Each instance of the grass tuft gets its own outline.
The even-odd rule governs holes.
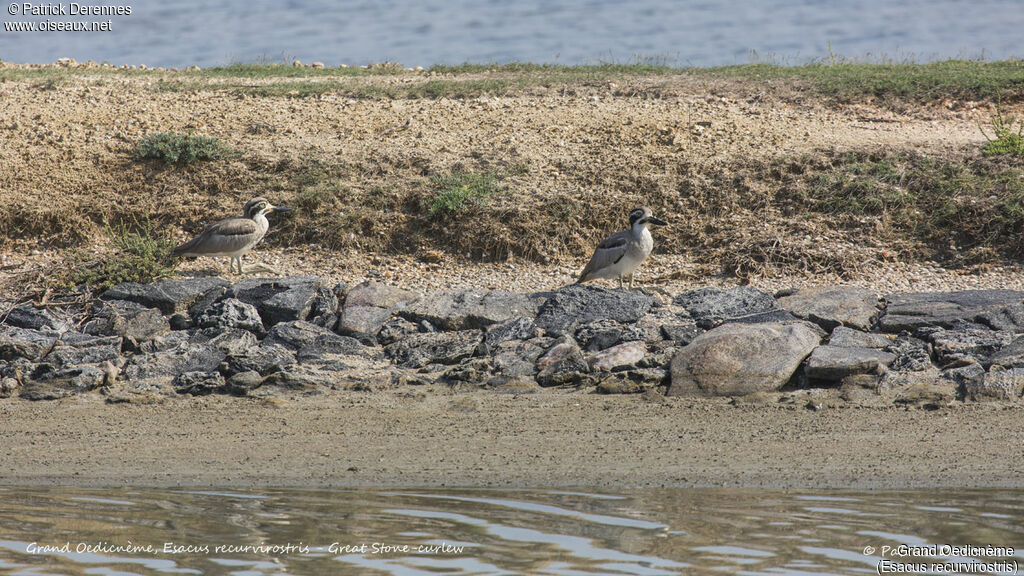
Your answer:
[[[988,141],[983,147],[983,153],[988,156],[1007,155],[1024,156],[1024,124],[1019,125],[1015,131],[1016,118],[1011,115],[1007,116],[1003,114],[1001,107],[997,105],[995,112],[990,120],[993,136],[989,135],[979,123],[979,128]]]
[[[52,277],[51,284],[60,288],[83,286],[92,290],[104,290],[121,283],[128,282],[149,283],[172,274],[175,265],[172,253],[174,243],[168,235],[157,230],[157,226],[147,220],[134,220],[107,227],[106,233],[111,238],[114,250],[98,258],[81,254],[74,256],[68,266]]]
[[[198,160],[214,160],[226,157],[231,153],[230,148],[215,138],[170,132],[162,132],[149,135],[138,141],[135,155],[137,159],[152,159],[159,160],[168,165],[175,164],[189,164]]]
[[[504,189],[498,176],[492,173],[477,174],[469,172],[458,171],[446,176],[436,176],[432,179],[436,189],[436,194],[430,201],[428,205],[428,211],[432,216],[457,212],[465,210],[470,207],[484,205],[495,193]]]

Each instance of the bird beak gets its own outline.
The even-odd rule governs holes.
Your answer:
[[[651,224],[652,224],[660,226],[664,226],[668,224],[667,222],[658,218],[652,216],[647,219],[647,221]]]
[[[284,213],[292,211],[292,208],[280,206],[273,206],[271,212],[274,213]]]

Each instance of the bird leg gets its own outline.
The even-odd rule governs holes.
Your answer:
[[[619,287],[620,290],[623,289],[623,277],[620,273],[620,275],[618,275]]]

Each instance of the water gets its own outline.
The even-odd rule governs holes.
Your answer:
[[[748,575],[871,574],[883,558],[891,562],[1024,563],[1024,490],[820,492],[725,489],[656,489],[617,494],[547,490],[312,490],[62,489],[0,488],[0,573],[18,575],[202,574],[252,576],[266,574],[614,574],[736,573]],[[923,558],[897,557],[889,548],[900,546],[1006,547],[1014,550],[926,550]],[[995,566],[995,573],[1014,573]]]
[[[849,56],[912,58],[918,61],[964,57],[998,59],[1024,55],[1019,38],[1024,25],[1024,5],[1018,0],[903,0],[687,0],[561,0],[371,0],[344,3],[325,0],[252,0],[135,2],[122,0],[99,4],[132,6],[131,15],[106,17],[9,15],[7,9],[0,10],[3,21],[111,21],[109,32],[6,32],[0,29],[0,59],[15,62],[51,62],[61,57],[153,66],[218,65],[232,62],[318,60],[330,65],[396,61],[408,66],[519,61],[572,64],[606,61],[631,62],[637,55],[675,66],[706,66],[750,63],[752,52],[781,63],[800,63],[834,53]],[[72,3],[53,0],[67,8]]]

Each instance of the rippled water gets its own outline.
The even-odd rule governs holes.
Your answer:
[[[0,59],[16,62],[51,62],[60,57],[155,66],[211,65],[260,59],[322,61],[329,65],[397,61],[409,66],[447,63],[523,61],[572,64],[605,61],[629,62],[636,55],[663,57],[665,63],[684,67],[749,63],[752,52],[779,57],[783,63],[797,63],[834,52],[847,56],[884,55],[922,60],[985,56],[1000,59],[1024,55],[1019,39],[1024,25],[1024,7],[1019,0],[900,0],[777,0],[677,1],[655,0],[384,0],[341,2],[326,0],[252,0],[136,2],[123,0],[98,4],[132,6],[131,15],[111,17],[111,32],[0,32]],[[96,19],[70,16],[38,17],[12,16],[3,8],[0,18],[6,21],[87,21]]]
[[[1007,557],[986,552],[937,549],[920,561],[997,561],[1024,564],[1024,490],[833,492],[793,492],[729,489],[662,489],[618,494],[541,490],[290,490],[214,491],[174,489],[41,489],[0,487],[0,573],[23,575],[60,574],[235,574],[627,574],[650,575],[683,573],[802,574],[873,574],[880,560],[909,562],[884,547],[941,545],[1014,548]]]

